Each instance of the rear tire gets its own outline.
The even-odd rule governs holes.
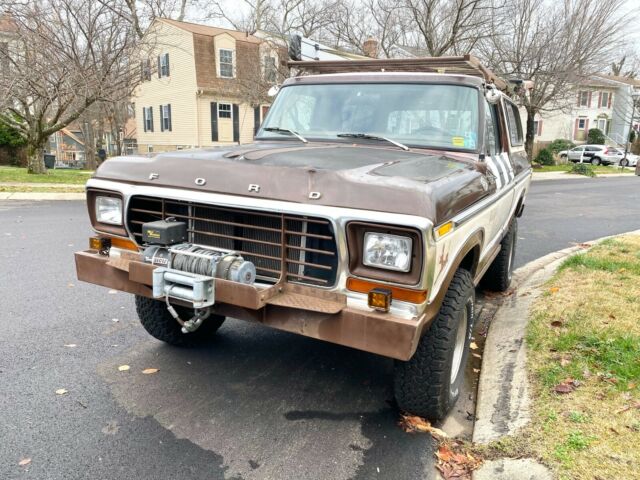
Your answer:
[[[136,310],[141,323],[145,330],[156,339],[175,346],[188,347],[202,344],[211,339],[226,318],[218,315],[210,315],[196,331],[186,334],[182,333],[180,324],[171,316],[164,301],[160,301],[145,297],[136,295],[135,298]],[[192,318],[193,310],[185,307],[173,306],[184,321]]]
[[[592,158],[591,162],[593,166],[597,166],[600,165],[601,161],[598,157],[593,157],[595,158]]]
[[[504,292],[508,289],[511,283],[513,271],[513,261],[515,257],[517,240],[517,220],[514,216],[510,223],[509,229],[502,241],[500,251],[485,274],[481,282],[482,287],[492,291]]]
[[[419,341],[415,354],[409,361],[396,361],[394,368],[394,392],[399,408],[407,412],[434,420],[439,420],[444,418],[458,399],[466,365],[474,319],[475,290],[471,274],[467,270],[459,269],[455,274],[443,301],[440,311],[428,330]]]
[[[620,166],[625,167],[629,166],[629,160],[625,158],[620,161]]]

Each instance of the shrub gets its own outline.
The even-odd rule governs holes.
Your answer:
[[[597,144],[604,145],[606,140],[604,133],[600,129],[596,128],[591,128],[593,129],[589,129],[587,137],[587,144]]]
[[[558,154],[559,152],[564,150],[568,150],[575,147],[575,144],[569,140],[563,139],[555,139],[546,147],[550,152],[554,154]]]
[[[631,129],[629,133],[629,141],[630,143],[634,143],[637,137],[636,133],[634,129]]]
[[[539,151],[537,156],[535,160],[538,163],[542,165],[554,165],[555,163],[553,155],[551,151],[547,148],[544,148]]]
[[[569,173],[587,176],[588,177],[595,177],[596,173],[593,166],[591,164],[581,163],[573,163],[570,168]]]

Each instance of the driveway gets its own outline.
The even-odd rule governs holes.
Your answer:
[[[75,281],[72,253],[85,247],[90,232],[84,205],[79,202],[30,202],[0,201],[0,261],[2,276],[2,309],[0,313],[0,478],[5,479],[203,479],[434,479],[430,436],[406,434],[399,429],[391,391],[392,361],[353,350],[233,320],[226,322],[209,348],[182,350],[164,345],[147,336],[137,322],[131,296]],[[536,182],[532,186],[525,215],[520,222],[518,264],[579,241],[640,228],[640,177],[627,178]],[[160,368],[157,374],[142,375],[144,368]],[[28,467],[17,466],[22,458],[32,458]],[[128,372],[118,372],[118,365],[130,365]],[[64,396],[54,394],[60,387],[69,391]]]

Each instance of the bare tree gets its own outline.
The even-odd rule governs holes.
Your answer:
[[[415,45],[424,49],[431,56],[456,55],[470,53],[479,41],[491,34],[488,22],[490,18],[494,17],[498,9],[490,0],[403,0],[403,4],[416,28],[415,37]]]
[[[619,76],[623,76],[629,78],[636,78],[640,69],[640,56],[632,51],[630,51],[623,54],[618,61],[611,62],[610,70],[612,75]]]
[[[526,146],[527,151],[531,156],[534,140],[534,119],[536,114],[549,110],[560,110],[575,102],[575,86],[589,76],[602,70],[619,44],[618,13],[625,0],[612,0],[605,2],[594,0],[566,0],[556,3],[540,0],[512,0],[502,8],[502,15],[491,22],[491,34],[480,43],[479,48],[481,55],[496,72],[506,77],[533,80],[535,86],[529,94],[520,96],[521,103],[527,111]]]
[[[117,20],[109,9],[91,0],[47,0],[46,4],[39,2],[28,2],[13,6],[9,11],[16,24],[15,40],[8,55],[9,69],[0,78],[0,120],[17,129],[26,141],[29,159],[28,166],[29,173],[40,173],[45,171],[42,153],[50,136],[76,120],[91,106],[115,93],[128,97],[139,76],[138,68],[128,62],[136,48],[136,39],[128,25]]]

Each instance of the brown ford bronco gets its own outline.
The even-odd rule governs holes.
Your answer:
[[[290,78],[283,84],[253,144],[108,159],[87,183],[88,211],[96,236],[90,239],[90,250],[76,253],[77,275],[81,280],[134,294],[137,312],[143,327],[155,338],[174,345],[190,345],[209,339],[229,316],[390,357],[395,359],[394,391],[400,409],[433,419],[444,417],[458,397],[474,321],[474,290],[479,281],[495,291],[509,288],[517,235],[517,219],[522,213],[530,178],[518,108],[505,93],[509,85],[479,64],[472,56],[437,59],[289,62],[292,67],[308,73]]]

